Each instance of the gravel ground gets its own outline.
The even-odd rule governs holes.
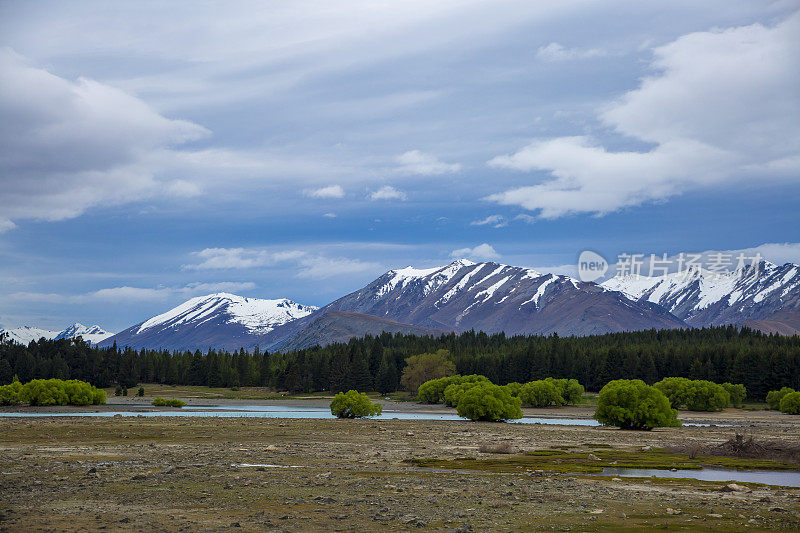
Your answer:
[[[625,432],[607,428],[400,420],[335,420],[184,418],[70,418],[0,419],[0,531],[58,530],[213,531],[235,527],[244,530],[306,531],[431,530],[435,531],[614,530],[665,528],[698,531],[800,530],[800,489],[756,486],[726,493],[724,482],[597,477],[534,471],[510,474],[496,474],[424,470],[405,462],[413,458],[513,457],[479,452],[502,443],[518,453],[559,446],[571,452],[613,448],[623,450],[725,442],[739,430],[760,439],[796,444],[800,439],[800,420],[775,413],[731,411],[701,416],[718,425],[732,421],[753,426],[746,428],[704,427],[665,428],[649,432]],[[589,417],[591,409],[530,410],[526,416]],[[405,410],[432,407],[401,403]]]

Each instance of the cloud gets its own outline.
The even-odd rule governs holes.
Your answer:
[[[313,256],[304,258],[299,261],[300,269],[296,276],[300,278],[321,279],[325,279],[338,276],[376,270],[381,267],[376,263],[344,258],[331,258],[320,256]]]
[[[2,233],[10,230],[15,228],[16,224],[10,220],[4,218],[0,218],[0,233]]]
[[[162,181],[154,170],[148,166],[148,160],[154,153],[164,157],[175,152],[175,147],[208,136],[210,132],[198,124],[164,117],[141,100],[116,88],[85,78],[69,80],[32,65],[24,58],[8,48],[0,48],[0,152],[0,203],[3,207],[4,230],[11,229],[8,221],[22,219],[61,220],[78,216],[91,206],[119,204],[164,193],[189,197],[199,193],[199,188],[185,181]]]
[[[507,220],[503,216],[498,214],[493,214],[495,215],[490,215],[483,219],[477,220],[470,222],[470,225],[475,226],[479,226],[490,225],[495,228],[501,228],[507,226]]]
[[[457,163],[450,164],[440,161],[436,156],[424,153],[418,150],[414,150],[403,153],[395,159],[400,165],[399,170],[405,173],[423,175],[438,175],[457,172],[461,169],[461,165]]]
[[[533,224],[537,221],[536,217],[526,214],[523,213],[518,215],[514,217],[514,220],[519,220],[525,223],[529,224]]]
[[[590,49],[566,48],[563,45],[553,42],[545,46],[540,47],[537,52],[536,57],[543,60],[552,62],[579,59],[583,59],[607,56],[606,50],[595,48]]]
[[[208,248],[192,254],[202,260],[200,263],[182,266],[184,270],[245,269],[261,267],[268,267],[281,266],[295,270],[295,277],[302,278],[321,279],[378,269],[379,265],[375,263],[339,257],[329,257],[325,255],[301,250],[286,250],[274,252],[256,248]]]
[[[800,12],[774,26],[765,28],[762,24],[689,34],[654,50],[651,66],[657,73],[644,79],[638,87],[600,110],[599,117],[603,124],[621,135],[653,147],[645,151],[611,151],[589,136],[562,137],[535,141],[512,154],[497,156],[488,165],[520,171],[546,171],[552,178],[491,195],[487,199],[503,205],[516,205],[539,212],[539,217],[554,218],[575,213],[603,214],[648,202],[664,200],[693,189],[723,186],[758,176],[759,180],[797,179],[800,174],[800,69],[795,68],[800,51]]]
[[[480,261],[486,261],[498,259],[501,257],[492,246],[486,243],[483,243],[472,248],[464,248],[453,250],[450,255],[454,258],[465,258],[474,259]]]
[[[324,217],[329,218],[337,218],[337,214],[332,212],[328,212],[328,213],[323,214]]]
[[[308,189],[304,191],[304,195],[314,198],[326,199],[329,198],[343,198],[345,194],[343,188],[337,184],[316,189]]]
[[[263,249],[243,248],[207,248],[201,251],[191,254],[203,260],[199,263],[183,265],[184,270],[242,269],[269,266],[282,262],[296,260],[304,256],[307,252],[296,250],[289,250],[271,253]]]
[[[405,193],[390,186],[384,186],[380,188],[380,189],[369,194],[369,199],[374,201],[377,200],[399,200],[404,201],[407,199],[407,195]]]
[[[16,301],[44,303],[77,303],[82,304],[93,301],[156,301],[165,300],[176,296],[189,297],[219,292],[233,292],[252,289],[257,286],[252,282],[227,282],[205,283],[197,282],[178,287],[159,287],[153,288],[143,287],[121,286],[101,289],[83,294],[71,295],[52,293],[19,292],[11,294],[9,298]]]

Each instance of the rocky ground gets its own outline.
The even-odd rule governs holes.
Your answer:
[[[332,530],[416,530],[471,531],[538,530],[581,531],[665,528],[698,531],[800,530],[800,489],[740,484],[733,492],[725,489],[727,483],[656,479],[612,478],[545,471],[487,472],[419,468],[408,459],[513,458],[518,453],[557,447],[567,453],[652,448],[722,443],[741,431],[758,439],[795,444],[800,441],[800,421],[771,413],[729,411],[712,417],[753,421],[754,428],[690,427],[638,432],[586,427],[399,420],[325,420],[230,418],[78,418],[0,419],[0,531],[75,530],[208,531],[231,528],[285,531]]]

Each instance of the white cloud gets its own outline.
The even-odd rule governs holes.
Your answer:
[[[639,87],[602,109],[599,115],[603,123],[620,134],[654,146],[649,151],[609,151],[594,138],[583,136],[538,140],[512,154],[495,157],[488,164],[520,171],[548,171],[552,179],[492,195],[486,199],[505,205],[518,205],[538,212],[540,217],[553,218],[573,213],[602,214],[651,201],[660,201],[696,188],[718,186],[746,179],[797,179],[800,173],[800,70],[796,66],[800,51],[800,12],[772,27],[757,25],[689,34],[654,50],[653,68],[659,73],[644,79]]]
[[[329,218],[337,218],[337,217],[336,213],[330,212],[328,213],[323,214],[324,217]]]
[[[197,194],[200,189],[185,181],[162,182],[148,163],[148,158],[159,152],[162,157],[176,152],[173,147],[208,136],[209,130],[191,122],[166,118],[139,99],[116,88],[83,77],[71,82],[32,65],[9,48],[0,48],[0,152],[0,203],[3,207],[4,220],[27,219],[60,220],[77,216],[91,206],[118,204],[167,192],[184,196]],[[12,227],[6,221],[4,229]]]
[[[239,269],[243,269],[275,265],[280,262],[296,260],[306,255],[306,252],[298,250],[289,250],[271,253],[263,249],[245,248],[207,248],[198,252],[193,252],[193,255],[201,259],[201,263],[182,265],[183,270]]]
[[[424,175],[438,175],[457,172],[461,169],[461,165],[457,163],[446,163],[441,161],[434,155],[424,153],[418,150],[414,150],[403,153],[395,159],[400,165],[399,170],[404,173]]]
[[[325,255],[301,250],[286,250],[274,252],[256,248],[208,248],[192,254],[201,259],[200,263],[182,266],[184,270],[240,269],[281,266],[295,270],[295,276],[299,278],[324,279],[342,275],[363,272],[380,268],[377,263],[339,257],[329,257]]]
[[[506,220],[503,216],[498,214],[493,214],[495,215],[490,215],[483,219],[477,220],[470,222],[470,225],[475,226],[490,225],[495,228],[500,228],[504,227],[508,224]]]
[[[10,230],[15,228],[16,224],[11,221],[11,220],[3,218],[0,218],[0,233],[2,233]]]
[[[377,200],[399,200],[403,201],[407,199],[407,195],[403,192],[390,186],[383,186],[378,190],[373,192],[369,194],[369,199],[374,201]]]
[[[584,59],[598,57],[602,57],[607,55],[606,51],[598,48],[585,49],[573,48],[565,48],[563,45],[553,42],[545,46],[540,47],[537,52],[536,56],[540,59],[553,62],[558,61],[563,61],[577,59]]]
[[[532,224],[536,222],[537,221],[536,217],[522,213],[514,217],[514,220],[519,220],[523,222],[528,224]]]
[[[464,248],[453,250],[450,255],[454,258],[467,258],[482,261],[495,260],[500,258],[500,256],[492,246],[486,243],[483,243],[472,248]]]
[[[332,198],[336,199],[343,198],[345,194],[343,188],[338,185],[333,185],[315,189],[308,189],[304,191],[305,195],[310,197],[323,199]]]
[[[299,261],[300,270],[297,274],[298,278],[324,279],[344,275],[376,270],[381,267],[376,263],[344,258],[331,258],[320,256],[311,256],[303,258]]]
[[[86,303],[92,301],[156,301],[165,300],[176,296],[189,297],[218,292],[233,292],[252,289],[257,286],[252,282],[227,282],[205,283],[196,282],[180,287],[159,287],[153,288],[143,287],[121,286],[101,289],[83,294],[71,295],[52,293],[18,292],[11,294],[9,298],[16,301],[44,303]]]

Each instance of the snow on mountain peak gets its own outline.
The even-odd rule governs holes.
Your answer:
[[[612,278],[601,284],[607,289],[618,291],[633,300],[644,300],[661,305],[677,316],[685,319],[695,326],[728,321],[740,323],[750,318],[764,316],[794,302],[800,293],[800,267],[790,263],[781,266],[762,260],[756,265],[741,265],[729,272],[714,272],[703,268],[653,277],[631,275]]]
[[[274,300],[250,298],[222,292],[193,298],[164,313],[151,318],[141,324],[137,333],[156,327],[168,328],[190,323],[196,326],[210,320],[224,316],[226,323],[240,323],[252,333],[264,334],[283,324],[310,314],[318,308],[311,306],[305,306],[284,298]]]

